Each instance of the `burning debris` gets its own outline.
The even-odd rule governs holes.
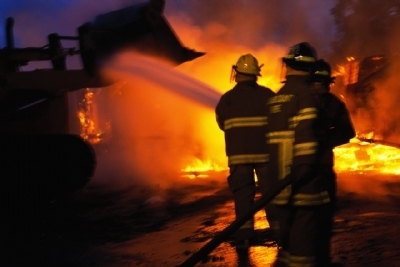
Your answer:
[[[395,147],[377,143],[373,143],[354,138],[350,143],[341,146],[334,149],[335,157],[335,168],[338,173],[347,172],[357,174],[371,174],[378,173],[392,175],[400,175],[400,150]]]
[[[218,172],[227,171],[228,169],[227,167],[223,167],[213,162],[209,159],[203,161],[203,160],[199,159],[195,158],[197,159],[194,159],[193,163],[185,167],[185,168],[181,169],[182,175],[183,177],[187,177],[190,179],[201,178],[205,178],[210,176],[208,175]]]

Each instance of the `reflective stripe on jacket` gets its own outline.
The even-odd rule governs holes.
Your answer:
[[[230,90],[223,95],[217,105],[215,110],[217,123],[219,127],[224,133],[226,154],[228,158],[228,165],[258,163],[267,162],[269,158],[268,153],[268,147],[266,143],[265,135],[267,131],[267,113],[266,104],[268,100],[275,93],[268,88],[259,85],[254,81],[248,81],[246,82],[239,82]]]
[[[316,134],[315,124],[317,117],[317,109],[311,93],[311,85],[308,85],[307,76],[288,76],[285,84],[276,95],[271,98],[268,103],[268,126],[267,141],[270,146],[270,167],[271,175],[275,180],[284,179],[296,167],[304,164],[313,166],[317,163],[318,141]],[[289,203],[293,205],[304,206],[312,206],[324,204],[330,201],[327,193],[319,180],[320,175],[313,175],[307,178],[307,182],[298,187],[294,193],[292,186],[286,187],[273,201],[274,204],[284,205]]]

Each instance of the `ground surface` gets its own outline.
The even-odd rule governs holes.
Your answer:
[[[3,216],[0,267],[23,266],[79,267],[90,266],[136,266],[143,267],[176,266],[182,263],[216,234],[230,224],[233,218],[233,204],[225,183],[225,179],[220,177],[210,177],[205,179],[189,180],[179,178],[174,186],[167,188],[136,185],[120,186],[106,184],[90,183],[85,188],[66,198],[52,202],[46,211],[37,212],[32,209],[16,216]],[[334,261],[341,263],[346,267],[399,266],[400,258],[400,200],[400,179],[393,177],[382,179],[378,176],[354,175],[341,175],[339,179],[339,187],[342,180],[346,181],[340,194],[339,206],[335,220],[335,234],[332,241],[332,246]],[[259,211],[256,215],[256,226],[259,240],[249,251],[248,255],[236,255],[231,238],[220,245],[206,258],[195,266],[215,267],[220,266],[270,266],[276,254],[276,247],[269,238],[267,225],[263,218],[263,214]]]

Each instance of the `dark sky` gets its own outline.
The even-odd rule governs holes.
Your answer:
[[[211,23],[220,23],[229,29],[225,37],[226,42],[232,42],[236,45],[241,45],[255,49],[262,46],[267,42],[273,42],[283,46],[288,46],[301,41],[310,41],[322,55],[329,52],[329,46],[334,34],[335,28],[330,14],[330,10],[336,0],[286,0],[282,1],[274,0],[166,0],[165,13],[167,19],[173,16],[184,23],[204,28]],[[0,47],[5,46],[5,40],[4,31],[6,18],[11,16],[15,18],[14,34],[16,47],[41,46],[46,45],[47,35],[55,32],[61,35],[76,35],[76,28],[85,22],[92,21],[96,15],[111,11],[145,1],[146,0],[103,0],[99,1],[93,0],[1,0],[0,14],[2,18],[1,25],[0,38],[2,43]],[[179,36],[179,27],[174,26]]]

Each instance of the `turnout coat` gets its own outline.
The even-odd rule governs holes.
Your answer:
[[[224,133],[226,154],[228,158],[228,165],[261,163],[268,162],[269,157],[268,153],[265,134],[267,130],[267,111],[266,107],[268,99],[275,94],[272,90],[257,84],[256,81],[247,81],[243,82],[239,82],[230,90],[223,95],[216,107],[216,119],[219,127]]]
[[[308,76],[294,75],[289,75],[284,85],[275,96],[271,97],[267,103],[268,113],[268,126],[267,141],[270,151],[270,160],[269,162],[270,174],[275,181],[283,179],[292,172],[297,175],[296,171],[302,165],[310,165],[314,171],[297,182],[295,186],[291,185],[287,187],[273,200],[273,204],[282,205],[290,204],[296,206],[315,206],[324,204],[330,201],[328,193],[325,189],[324,183],[321,176],[316,173],[318,149],[318,131],[316,122],[318,113],[316,105],[312,95],[311,86],[308,82]]]

